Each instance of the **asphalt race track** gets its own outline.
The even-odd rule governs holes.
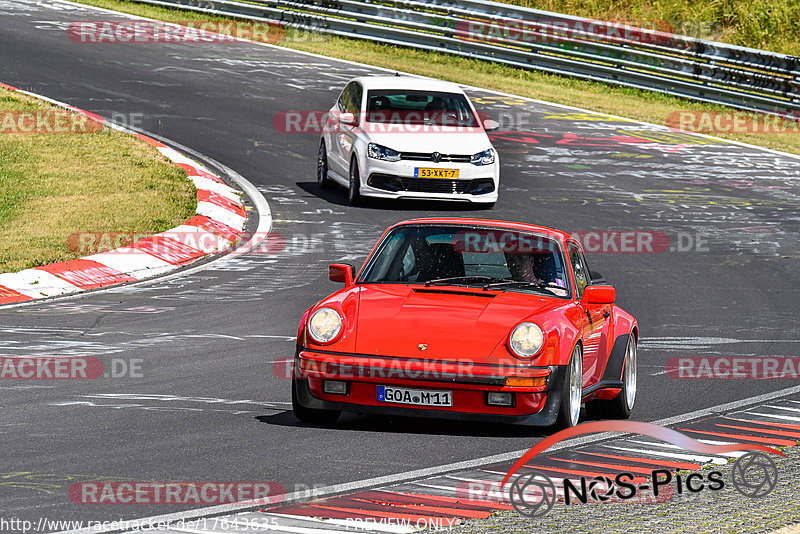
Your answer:
[[[576,232],[638,231],[666,233],[673,248],[654,253],[589,253],[589,264],[617,287],[618,303],[638,318],[642,335],[636,420],[650,421],[797,385],[796,380],[677,380],[665,373],[669,358],[704,355],[796,356],[800,334],[797,319],[800,273],[800,159],[712,139],[677,134],[662,128],[469,89],[479,109],[498,119],[524,115],[529,121],[493,136],[502,161],[500,200],[492,211],[477,212],[460,205],[373,203],[363,208],[348,207],[344,190],[319,191],[314,178],[318,135],[276,132],[272,117],[285,110],[327,110],[349,78],[377,70],[248,43],[186,44],[81,44],[70,41],[66,29],[73,20],[113,20],[116,16],[60,2],[5,0],[0,2],[0,80],[112,118],[113,113],[142,119],[140,127],[216,159],[256,184],[269,202],[282,247],[215,263],[206,270],[143,287],[123,288],[75,299],[0,310],[0,356],[80,355],[141,361],[142,376],[85,381],[2,381],[0,418],[0,508],[5,516],[91,520],[141,517],[185,509],[165,506],[92,506],[72,504],[66,491],[73,482],[90,480],[163,481],[277,481],[291,490],[358,480],[527,448],[546,433],[533,429],[348,415],[330,429],[300,425],[291,414],[289,385],[272,362],[293,355],[293,337],[303,310],[338,287],[327,279],[327,264],[337,261],[359,264],[385,227],[405,218],[446,214],[531,222]]]

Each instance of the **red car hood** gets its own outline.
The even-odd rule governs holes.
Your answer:
[[[503,342],[516,324],[532,315],[563,305],[566,301],[524,293],[487,291],[477,288],[404,286],[376,284],[361,286],[356,335],[356,352],[362,354],[427,359],[465,359],[475,362],[484,362],[499,343]],[[420,350],[420,344],[428,345],[425,350]]]

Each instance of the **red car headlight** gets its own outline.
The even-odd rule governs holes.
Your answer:
[[[544,334],[541,328],[537,324],[530,322],[523,322],[516,326],[509,337],[508,346],[512,353],[521,358],[530,358],[536,355],[541,349],[544,343]]]
[[[308,322],[308,332],[312,339],[318,343],[325,344],[333,341],[341,334],[343,322],[338,312],[331,308],[323,307],[315,311],[311,316]]]

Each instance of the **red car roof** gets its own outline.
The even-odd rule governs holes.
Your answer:
[[[420,218],[403,221],[391,226],[390,229],[398,226],[423,223],[428,224],[444,224],[457,225],[484,226],[488,228],[506,228],[514,230],[533,232],[546,235],[557,239],[563,242],[572,237],[571,235],[565,232],[547,227],[525,223],[468,218]]]

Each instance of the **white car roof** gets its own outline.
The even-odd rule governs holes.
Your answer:
[[[383,75],[381,76],[375,76],[359,77],[351,80],[360,82],[365,90],[378,89],[397,89],[420,90],[445,92],[458,93],[463,94],[463,90],[455,83],[432,79],[408,76],[399,76]]]

